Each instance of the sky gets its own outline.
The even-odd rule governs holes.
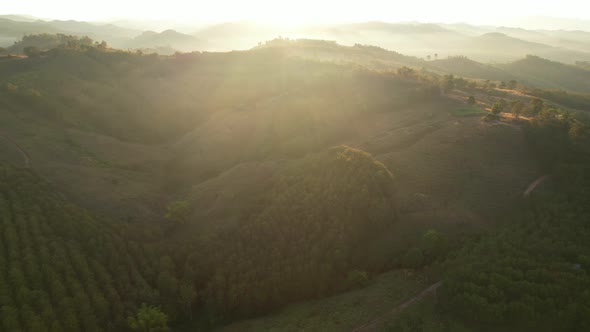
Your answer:
[[[490,0],[486,1],[466,0],[408,0],[404,1],[388,0],[294,0],[290,1],[274,0],[157,0],[88,0],[8,0],[0,2],[0,14],[27,14],[42,18],[99,21],[115,19],[128,19],[143,20],[147,19],[174,20],[180,22],[220,22],[242,20],[252,20],[271,23],[286,23],[290,24],[309,23],[359,22],[375,20],[392,22],[397,21],[441,22],[446,23],[462,22],[478,24],[497,24],[515,17],[544,16],[590,19],[590,2],[586,0],[564,0],[556,1],[534,0]]]

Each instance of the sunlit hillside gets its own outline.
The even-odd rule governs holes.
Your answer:
[[[590,55],[585,31],[530,29],[482,24],[391,22],[384,21],[273,23],[256,20],[198,23],[171,21],[128,20],[96,21],[55,20],[10,14],[0,18],[0,331],[549,331],[587,331],[590,327],[590,248],[587,244],[590,183]]]

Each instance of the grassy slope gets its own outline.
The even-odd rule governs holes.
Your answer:
[[[522,132],[517,128],[484,124],[479,117],[456,117],[450,113],[464,105],[451,101],[413,107],[382,118],[380,126],[373,129],[369,138],[358,146],[371,153],[378,159],[384,162],[397,178],[400,199],[403,203],[402,207],[407,213],[436,214],[443,211],[452,219],[476,220],[493,215],[493,210],[499,206],[506,206],[512,197],[517,196],[527,183],[540,174],[527,149]]]
[[[154,164],[165,158],[167,151],[162,148],[135,143],[127,143],[104,135],[62,127],[38,117],[33,117],[25,113],[4,112],[0,113],[0,133],[12,137],[31,157],[32,167],[61,190],[73,201],[101,214],[122,218],[132,215],[139,219],[148,217],[150,213],[138,200],[154,199],[153,195],[158,189],[158,182],[153,179]],[[13,164],[20,166],[22,159],[15,155],[9,161]],[[2,141],[2,148],[10,150],[12,154],[19,153]]]
[[[323,299],[291,305],[273,315],[239,322],[219,329],[218,332],[251,331],[324,331],[328,332],[335,331],[349,331],[384,313],[417,293],[428,285],[428,281],[421,275],[407,271],[397,270],[380,275],[369,283],[366,287]]]

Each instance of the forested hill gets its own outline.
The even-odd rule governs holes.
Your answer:
[[[498,66],[520,78],[529,85],[547,88],[562,89],[577,92],[590,92],[590,71],[578,66],[568,65],[534,56],[530,55],[523,59],[506,65]]]
[[[0,232],[1,236],[0,255],[0,326],[2,331],[88,331],[121,330],[127,327],[127,316],[134,313],[141,302],[153,303],[158,301],[159,294],[155,286],[155,270],[150,266],[157,263],[156,256],[148,258],[140,246],[132,244],[119,237],[110,225],[95,219],[87,212],[69,203],[46,182],[28,170],[0,165]]]
[[[337,147],[307,157],[288,166],[274,177],[273,184],[261,209],[234,229],[219,235],[212,251],[217,265],[207,287],[207,302],[226,316],[249,316],[255,313],[263,313],[290,302],[310,298],[315,298],[357,286],[367,277],[366,272],[382,271],[393,265],[390,256],[392,252],[390,242],[395,235],[392,230],[397,221],[396,203],[393,195],[395,188],[392,175],[383,165],[364,152],[347,147]]]
[[[70,204],[44,180],[27,170],[4,166],[0,169],[1,217],[0,229],[3,239],[0,248],[0,326],[7,331],[80,331],[125,330],[133,318],[142,303],[157,304],[173,320],[187,320],[196,309],[203,324],[265,312],[289,302],[328,294],[357,286],[367,279],[366,271],[382,271],[391,265],[387,250],[391,227],[397,222],[393,178],[387,169],[366,153],[346,147],[338,147],[306,158],[282,171],[274,177],[272,187],[259,211],[232,228],[200,234],[187,231],[191,225],[182,221],[182,208],[170,211],[171,224],[167,232],[176,239],[173,243],[163,240],[158,246],[130,242],[117,235],[121,226],[95,219],[87,212]],[[166,320],[151,323],[166,325]],[[173,234],[184,234],[180,239]]]

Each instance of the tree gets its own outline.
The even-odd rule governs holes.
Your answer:
[[[443,79],[443,88],[445,92],[449,92],[453,90],[455,87],[455,82],[454,75],[450,74],[451,75],[445,75]]]
[[[423,263],[424,259],[424,256],[421,249],[415,247],[408,250],[408,251],[405,256],[404,255],[403,262],[404,266],[412,268],[416,268],[420,267]]]
[[[538,98],[533,98],[530,103],[531,107],[531,113],[534,115],[536,115],[540,113],[544,108],[544,101]]]
[[[499,113],[502,113],[504,109],[504,104],[499,101],[495,103],[494,103],[492,107],[492,113],[497,116],[501,114]]]
[[[503,81],[501,81],[500,85],[499,83],[499,88],[502,89],[506,89],[507,86],[505,82]]]
[[[472,105],[472,106],[476,104],[476,101],[474,96],[469,96],[467,100],[467,104]]]
[[[182,303],[182,305],[186,306],[189,317],[192,322],[192,303],[194,302],[197,297],[197,293],[194,287],[191,283],[182,283],[180,287],[180,299]]]
[[[431,59],[431,55],[427,55],[427,57],[426,57],[429,62]]]
[[[521,102],[521,101],[517,101],[512,104],[511,110],[515,118],[518,119],[519,117],[522,113],[525,107],[524,103]]]
[[[433,260],[439,257],[444,257],[448,248],[448,241],[447,237],[443,234],[433,229],[431,229],[424,234],[422,238],[422,247],[425,255],[429,260]]]
[[[454,81],[455,86],[459,89],[463,89],[467,87],[469,83],[468,81],[462,78],[458,78],[454,79]]]
[[[403,67],[398,69],[397,72],[398,75],[404,77],[414,77],[415,75],[415,70],[405,66]]]
[[[507,88],[513,90],[517,88],[517,85],[519,83],[515,80],[510,80],[507,85]]]
[[[100,50],[106,50],[108,47],[108,45],[106,41],[101,41],[103,42],[97,43],[97,48]]]
[[[167,323],[168,319],[166,315],[158,308],[154,306],[149,306],[144,303],[140,307],[137,312],[134,316],[129,316],[127,321],[130,328],[135,331],[146,332],[160,332],[169,331]]]
[[[438,53],[435,53],[434,56],[435,60],[438,59]]]
[[[367,272],[358,270],[352,270],[354,271],[349,271],[347,275],[347,283],[349,288],[352,288],[364,285],[369,281],[369,277]]]
[[[188,201],[184,200],[180,200],[171,203],[167,206],[167,210],[165,218],[178,224],[184,224],[186,221],[190,213],[190,209]]]
[[[6,51],[6,49],[2,47],[0,47],[0,54],[3,53],[7,52]]]
[[[31,57],[36,57],[40,56],[40,51],[37,47],[33,46],[27,46],[29,47],[24,47],[23,51],[26,56]]]

